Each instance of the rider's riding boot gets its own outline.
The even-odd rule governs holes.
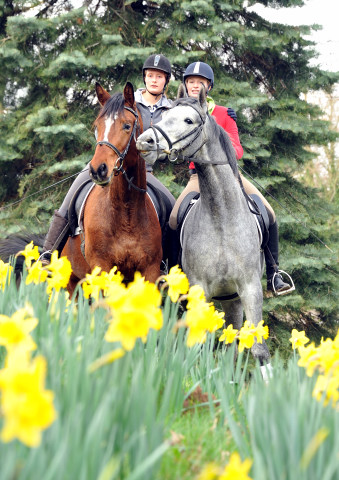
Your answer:
[[[272,291],[278,294],[281,294],[281,292],[291,289],[292,286],[284,281],[280,273],[277,273],[279,264],[278,261],[279,244],[278,227],[277,222],[275,222],[269,226],[269,238],[267,246],[271,254],[265,249],[266,272],[267,278],[267,290]]]
[[[52,252],[56,250],[60,253],[65,245],[68,237],[67,235],[69,227],[68,219],[64,218],[56,209],[55,211],[49,229],[44,242],[43,248],[43,252],[40,258],[43,265],[48,265],[50,262]]]
[[[168,267],[168,271],[172,267],[179,264],[180,244],[179,236],[178,235],[177,231],[172,229],[168,226],[167,237],[167,251]]]

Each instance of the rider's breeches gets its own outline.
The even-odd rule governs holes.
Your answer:
[[[75,193],[78,189],[89,177],[89,163],[79,174],[76,178],[72,184],[63,201],[63,202],[58,211],[61,216],[65,218],[67,218],[68,214],[68,209],[70,205],[72,199]]]
[[[200,191],[199,187],[198,176],[195,172],[191,176],[185,188],[178,198],[174,206],[170,216],[169,224],[171,229],[175,230],[177,227],[177,216],[179,208],[181,203],[188,193],[193,191],[198,192]],[[273,209],[269,203],[265,198],[254,185],[241,175],[241,177],[245,192],[249,195],[250,194],[255,194],[259,196],[262,200],[267,210],[269,218],[270,224],[273,224],[275,221],[275,214]]]

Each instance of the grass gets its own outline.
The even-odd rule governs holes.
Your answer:
[[[208,407],[196,407],[190,411],[179,416],[166,430],[166,436],[172,443],[171,447],[165,453],[162,460],[159,471],[156,476],[156,480],[174,480],[172,479],[189,480],[196,477],[201,470],[203,465],[210,462],[216,462],[219,464],[226,464],[232,451],[236,449],[235,443],[229,430],[225,424],[220,425],[218,421],[218,417],[212,417]]]

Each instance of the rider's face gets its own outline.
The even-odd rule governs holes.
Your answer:
[[[191,97],[198,97],[201,86],[201,84],[203,84],[205,88],[206,92],[208,92],[209,88],[209,81],[203,77],[199,76],[191,76],[187,77],[186,82],[185,82],[188,94]]]
[[[166,81],[166,74],[163,72],[158,70],[152,69],[147,69],[145,72],[145,84],[148,91],[154,94],[161,94],[163,91]]]

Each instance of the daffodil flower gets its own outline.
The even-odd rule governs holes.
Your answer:
[[[170,269],[169,273],[164,278],[168,285],[169,285],[168,294],[172,302],[177,302],[180,295],[186,294],[189,289],[189,284],[188,280],[186,276],[179,267],[178,264]]]
[[[235,339],[238,332],[238,330],[233,328],[233,325],[231,324],[225,329],[223,329],[223,334],[220,336],[219,341],[225,341],[225,344],[231,344],[234,340]]]
[[[305,344],[309,342],[309,340],[306,336],[304,331],[300,331],[300,332],[295,329],[293,329],[291,338],[289,340],[292,344],[293,349],[295,350],[295,349],[305,345]]]
[[[28,446],[35,447],[39,445],[41,441],[41,431],[45,429],[52,424],[56,417],[56,413],[53,404],[54,393],[44,388],[46,373],[46,361],[42,356],[38,356],[28,363],[22,363],[22,356],[12,356],[12,360],[8,366],[0,371],[1,409],[4,420],[3,428],[1,432],[1,441],[8,442],[16,438]]]
[[[0,258],[0,287],[3,291],[5,288],[6,284],[9,284],[10,282],[10,276],[13,270],[13,267],[8,263],[3,262]]]
[[[26,245],[25,249],[22,251],[18,252],[16,256],[23,255],[25,258],[25,263],[28,270],[31,266],[32,262],[38,259],[40,255],[38,248],[38,246],[34,246],[33,241],[30,242],[30,243]]]

